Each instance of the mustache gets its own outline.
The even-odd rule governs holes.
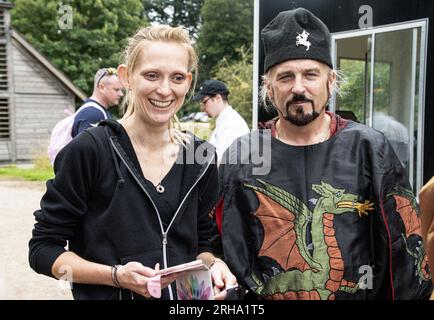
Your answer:
[[[286,105],[287,107],[298,102],[310,102],[313,106],[313,100],[306,98],[307,97],[303,94],[299,95],[294,95],[292,99],[287,102]]]

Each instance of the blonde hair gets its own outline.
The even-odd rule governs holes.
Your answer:
[[[149,41],[154,41],[173,42],[179,44],[187,50],[189,56],[188,69],[193,75],[193,85],[190,89],[190,95],[188,98],[189,100],[194,93],[197,80],[198,70],[198,57],[196,51],[190,38],[187,30],[182,27],[173,27],[166,25],[156,25],[143,28],[136,32],[134,36],[130,38],[122,56],[122,63],[126,65],[127,73],[131,75],[139,62],[140,55],[143,51],[145,44]],[[140,103],[131,90],[128,90],[119,111],[124,118],[131,116],[140,105]],[[184,145],[189,142],[190,136],[179,131],[180,124],[175,114],[169,124],[169,131],[171,140],[176,143],[180,143]]]

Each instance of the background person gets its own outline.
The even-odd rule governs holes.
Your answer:
[[[120,100],[123,96],[123,89],[117,75],[117,70],[114,68],[102,68],[96,72],[94,79],[94,89],[91,97],[84,102],[84,104],[95,104],[101,108],[91,107],[86,107],[79,111],[75,116],[71,134],[73,138],[86,129],[92,126],[96,126],[101,121],[112,118],[108,108],[118,105]]]
[[[229,104],[229,91],[224,83],[218,80],[206,80],[200,87],[197,93],[192,100],[199,101],[203,110],[211,117],[215,119],[216,126],[211,135],[209,142],[216,147],[216,148],[219,163],[224,152],[231,144],[235,139],[250,132],[248,125],[238,112]]]

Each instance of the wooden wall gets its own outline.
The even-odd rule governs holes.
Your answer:
[[[17,42],[13,39],[12,44],[12,68],[11,73],[14,89],[14,96],[10,101],[14,104],[10,108],[11,112],[14,112],[14,123],[11,123],[12,130],[15,130],[16,152],[16,161],[31,160],[36,155],[47,148],[51,131],[55,124],[66,116],[64,109],[68,108],[69,110],[74,111],[74,96],[69,90],[64,87],[62,83],[47,70],[25,49]],[[4,142],[0,144],[0,160],[4,160],[4,152],[5,146],[1,146]]]

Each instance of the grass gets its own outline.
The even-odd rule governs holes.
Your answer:
[[[34,168],[30,169],[18,168],[12,165],[11,166],[0,168],[0,177],[7,178],[18,178],[30,181],[45,181],[49,179],[54,177],[54,173],[52,169],[48,170],[49,169],[40,169]]]
[[[45,181],[54,177],[54,172],[52,168],[46,155],[45,154],[36,157],[33,164],[33,168],[20,168],[14,165],[4,167],[0,167],[0,177],[7,179],[15,179],[31,181]]]

